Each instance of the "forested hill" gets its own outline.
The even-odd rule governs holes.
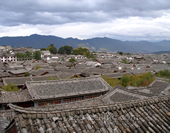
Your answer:
[[[61,46],[68,45],[74,47],[72,48],[83,47],[87,47],[89,50],[94,51],[98,51],[109,52],[107,51],[115,52],[119,51],[126,52],[142,53],[146,53],[162,51],[168,51],[166,50],[170,49],[170,41],[151,42],[145,41],[122,41],[114,39],[103,37],[105,38],[95,38],[82,40],[71,38],[66,38],[66,39],[54,36],[48,36],[33,34],[33,35],[22,37],[1,37],[0,40],[0,45],[7,45],[5,46],[11,45],[15,48],[20,47],[32,47],[37,49],[40,48],[45,48],[51,44],[54,44],[58,50]]]

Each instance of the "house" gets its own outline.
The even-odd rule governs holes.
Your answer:
[[[101,66],[101,63],[92,61],[86,61],[86,64],[89,66],[94,66],[92,67]]]
[[[73,101],[81,100],[86,99],[90,97],[97,96],[99,96],[103,94],[109,90],[110,86],[105,80],[100,77],[95,77],[74,79],[59,80],[43,81],[27,81],[26,84],[28,90],[34,102],[35,107],[44,105],[51,104],[65,103]]]
[[[27,72],[29,71],[26,69],[20,69],[16,70],[10,70],[7,72],[14,76],[18,77],[22,77],[21,76],[25,75],[26,71]]]
[[[127,133],[139,132],[143,133],[152,132],[163,132],[168,133],[170,130],[169,128],[170,124],[169,120],[170,118],[170,104],[169,99],[170,101],[170,96],[166,96],[162,97],[156,97],[148,99],[135,100],[131,101],[112,103],[110,104],[103,101],[99,98],[94,99],[85,101],[79,101],[73,104],[69,103],[70,104],[64,104],[60,106],[48,106],[44,108],[24,108],[11,104],[8,105],[13,111],[14,109],[15,116],[8,126],[4,129],[6,133],[17,132],[25,133],[30,132],[42,132],[40,133],[47,132],[52,133],[62,132],[66,133],[69,132],[73,132],[80,133],[78,132],[90,133],[94,132],[101,133],[108,133],[106,132],[115,133],[120,133],[120,132],[124,133],[129,132]]]
[[[51,55],[50,51],[46,50],[42,50],[41,53],[41,58],[44,58],[46,56],[50,56]]]
[[[34,103],[34,107],[29,108],[25,108],[18,106],[20,105],[9,104],[9,106],[14,112],[8,115],[4,113],[11,122],[9,124],[5,129],[5,133],[19,132],[23,133],[28,132],[88,132],[130,132],[128,133],[135,132],[169,132],[170,121],[170,92],[165,94],[165,90],[167,93],[170,89],[167,82],[163,81],[156,80],[147,87],[141,87],[137,88],[133,87],[129,88],[122,87],[117,85],[113,88],[108,85],[100,76],[94,76],[96,77],[66,80],[48,81],[35,81],[37,82],[29,81],[26,83],[31,99]],[[29,100],[30,96],[25,99]]]
[[[6,110],[10,108],[7,105],[7,104],[12,103],[19,106],[24,107],[33,107],[34,105],[32,101],[31,97],[27,89],[26,90],[22,90],[14,92],[10,92],[2,90],[1,89],[0,96],[0,109],[2,110]]]
[[[16,62],[18,60],[16,56],[12,54],[2,54],[0,57],[0,62]]]

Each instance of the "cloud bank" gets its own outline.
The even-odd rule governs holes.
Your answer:
[[[63,1],[55,0],[19,0],[11,1],[13,0],[6,1],[0,0],[0,36],[25,36],[33,34],[49,35],[53,35],[62,37],[66,38],[71,37],[82,39],[90,38],[95,37],[108,37],[123,40],[150,40],[152,41],[169,39],[170,35],[170,1],[168,0],[127,0],[61,0]]]

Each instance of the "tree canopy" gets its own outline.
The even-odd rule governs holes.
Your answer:
[[[87,48],[77,47],[79,48],[74,49],[73,52],[74,55],[86,55],[87,53],[91,53],[90,52]]]
[[[121,55],[125,54],[124,53],[120,51],[116,52]]]
[[[70,55],[72,53],[73,49],[73,47],[66,45],[64,47],[60,47],[58,51],[58,54],[66,54]]]
[[[21,59],[26,58],[30,58],[28,59],[32,58],[32,53],[28,51],[24,54],[25,53],[16,53],[15,57],[16,55],[18,59],[19,58],[23,58]]]
[[[55,46],[53,45],[55,44],[49,44],[51,45],[47,47],[47,50],[49,50],[51,54],[57,54],[57,50]]]
[[[68,60],[70,61],[69,62],[73,63],[78,61],[75,60],[77,59],[72,58]]]
[[[41,60],[41,55],[40,51],[35,51],[33,55],[34,59]]]

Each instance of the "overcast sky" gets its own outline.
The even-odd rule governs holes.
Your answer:
[[[7,36],[28,36],[32,34],[49,35],[53,35],[65,38],[70,37],[82,39],[97,37],[106,37],[123,40],[147,40],[151,41],[164,40],[170,40],[170,0],[0,0],[0,37]]]

